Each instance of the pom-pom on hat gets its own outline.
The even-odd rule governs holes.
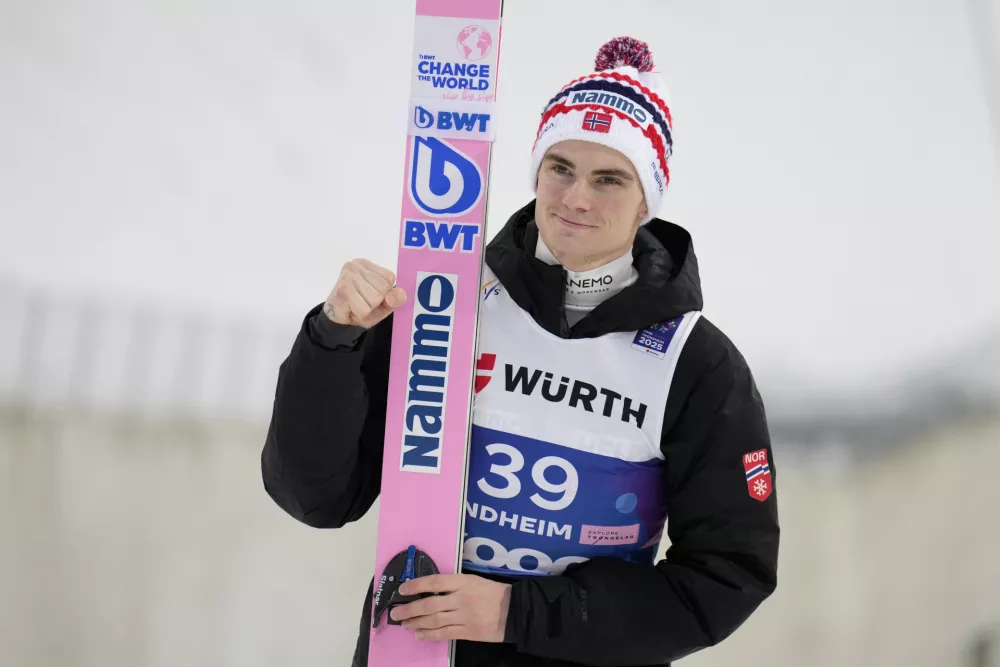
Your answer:
[[[617,37],[602,46],[595,59],[595,71],[568,83],[548,103],[543,112],[532,152],[531,187],[535,191],[539,167],[546,152],[555,143],[572,139],[594,142],[619,151],[631,161],[639,176],[648,211],[644,224],[657,215],[669,180],[668,162],[672,152],[672,123],[668,93],[661,77],[655,72],[652,55],[647,44],[630,37]]]

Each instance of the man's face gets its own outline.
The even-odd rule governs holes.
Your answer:
[[[542,160],[537,178],[536,199],[536,220],[542,239],[562,265],[571,270],[580,271],[600,266],[621,256],[631,249],[637,229],[647,210],[639,178],[631,162],[620,152],[598,144],[577,140],[567,140],[553,145]]]

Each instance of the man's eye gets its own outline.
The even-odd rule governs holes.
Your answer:
[[[609,185],[620,185],[622,184],[621,180],[615,177],[611,176],[601,177],[600,181],[602,184]]]

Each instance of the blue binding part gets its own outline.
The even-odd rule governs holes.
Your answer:
[[[406,559],[402,574],[400,575],[399,580],[401,582],[415,578],[414,569],[414,562],[416,553],[416,549],[414,545],[408,547]]]

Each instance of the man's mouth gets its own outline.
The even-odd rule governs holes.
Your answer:
[[[556,218],[568,226],[575,228],[585,229],[591,226],[569,220],[559,215],[553,214]]]

